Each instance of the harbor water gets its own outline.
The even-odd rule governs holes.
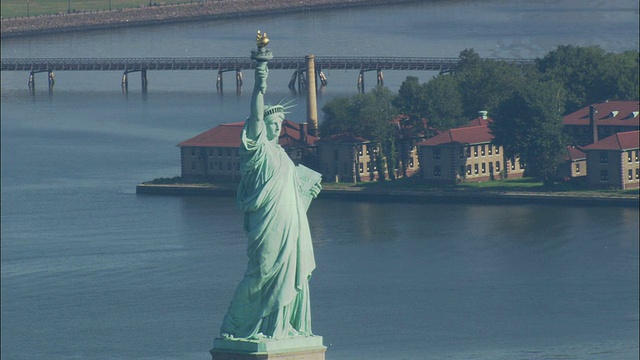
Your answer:
[[[148,92],[142,93],[137,74],[131,74],[127,94],[120,89],[121,72],[58,72],[52,93],[48,92],[45,74],[37,74],[35,94],[27,88],[28,72],[1,72],[1,358],[11,360],[32,359],[207,360],[222,319],[246,265],[246,242],[234,197],[161,196],[135,195],[135,188],[141,181],[180,175],[179,143],[221,123],[241,121],[248,115],[252,77],[247,71],[240,94],[228,72],[223,93],[216,92],[216,71],[148,71]],[[374,359],[638,359],[639,209],[626,207],[588,207],[537,205],[419,204],[319,199],[308,210],[318,266],[310,282],[313,330],[324,338],[328,360]],[[3,39],[2,57],[146,57],[249,56],[258,29],[268,32],[274,56],[455,56],[470,47],[486,58],[537,58],[561,45],[597,45],[608,51],[638,50],[638,1],[554,1],[458,0],[262,16],[253,18]],[[267,96],[270,102],[293,98],[297,104],[288,118],[299,123],[305,120],[305,96],[287,88],[291,72],[272,69]],[[357,94],[357,71],[325,70],[329,84],[319,92],[319,107],[332,98]],[[395,92],[409,74],[425,82],[435,73],[385,71],[385,85]],[[365,74],[367,89],[375,84],[375,73]]]

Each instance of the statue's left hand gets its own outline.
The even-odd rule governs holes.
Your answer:
[[[320,183],[318,183],[314,185],[309,191],[312,198],[317,198],[318,195],[322,189],[322,187]]]

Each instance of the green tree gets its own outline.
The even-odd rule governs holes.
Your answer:
[[[494,143],[499,146],[503,146],[506,159],[519,157],[521,162],[526,166],[527,175],[540,178],[547,186],[551,184],[558,166],[563,160],[568,142],[563,132],[562,119],[565,91],[561,84],[551,81],[545,82],[535,81],[522,87],[509,98],[501,103],[495,113],[494,122],[489,125],[495,137]]]
[[[463,104],[458,82],[454,77],[448,74],[440,74],[423,85],[424,110],[421,116],[428,119],[429,127],[436,129],[440,131],[444,131],[467,123],[469,119],[464,117],[463,112]]]
[[[466,123],[467,119],[463,119],[462,115],[463,111],[463,107],[458,85],[454,77],[448,74],[441,74],[422,84],[419,83],[417,77],[408,77],[401,86],[398,95],[394,98],[393,103],[401,114],[407,115],[411,119],[418,119],[421,123],[423,118],[428,120],[428,127],[442,131]]]
[[[602,73],[601,86],[596,88],[602,92],[596,96],[602,99],[623,100],[638,100],[640,95],[640,75],[639,64],[640,62],[639,53],[635,51],[627,51],[622,53],[608,53],[605,58]]]
[[[397,96],[392,100],[392,104],[397,108],[400,113],[407,115],[422,115],[424,112],[423,100],[424,102],[424,89],[420,83],[418,78],[413,76],[408,76],[401,85]]]
[[[478,111],[485,110],[491,112],[504,100],[512,95],[516,90],[525,80],[522,69],[518,66],[502,61],[487,59],[482,59],[472,50],[465,50],[460,53],[460,60],[458,68],[455,72],[454,76],[458,84],[462,105],[463,103],[463,116],[468,119],[477,116]]]
[[[394,162],[394,152],[392,144],[394,140],[395,129],[391,122],[398,113],[392,102],[394,96],[389,89],[382,86],[377,86],[368,93],[355,95],[350,98],[335,98],[325,104],[322,109],[324,114],[320,129],[322,136],[329,136],[334,134],[347,133],[369,139],[375,146],[374,156],[380,180],[385,180],[384,172],[386,167],[385,157],[390,156]],[[393,163],[388,172],[393,173]]]
[[[348,97],[335,97],[329,101],[322,107],[323,115],[323,119],[319,128],[321,136],[328,136],[353,131],[360,131],[357,127],[359,124],[352,109],[351,102],[352,100]]]
[[[588,104],[605,100],[609,98],[608,91],[603,91],[604,82],[607,59],[606,52],[597,46],[580,47],[571,45],[559,46],[556,50],[550,52],[541,59],[536,59],[536,65],[541,75],[543,80],[552,80],[560,82],[567,91],[567,95],[565,107],[568,112],[573,112]]]

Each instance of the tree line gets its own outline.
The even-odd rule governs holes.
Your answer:
[[[405,150],[397,145],[399,124],[391,121],[402,113],[402,125],[428,136],[466,124],[482,110],[488,111],[493,121],[489,126],[495,137],[494,144],[504,147],[505,157],[518,157],[526,167],[528,176],[533,176],[549,184],[563,158],[570,141],[563,132],[561,117],[590,104],[607,100],[638,100],[640,95],[639,74],[639,52],[608,53],[598,46],[583,46],[563,45],[536,60],[534,66],[523,67],[495,59],[483,59],[472,49],[463,50],[459,55],[459,63],[455,71],[438,75],[421,84],[417,77],[408,76],[396,95],[384,86],[378,86],[367,93],[335,98],[324,105],[320,132],[323,137],[341,133],[348,133],[366,138],[377,146],[377,169],[406,169],[404,162]],[[384,171],[379,171],[379,180],[385,180]],[[394,171],[388,171],[389,177],[394,178]]]

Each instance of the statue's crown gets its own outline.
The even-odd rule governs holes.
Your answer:
[[[277,113],[285,113],[284,107],[280,105],[277,105],[269,107],[264,111],[264,117]]]
[[[268,105],[264,111],[264,117],[278,113],[286,114],[290,113],[286,110],[296,105],[289,105],[294,101],[292,100],[285,103],[282,103],[282,101],[275,105]]]

